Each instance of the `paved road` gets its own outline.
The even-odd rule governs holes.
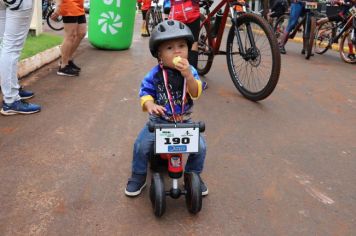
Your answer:
[[[140,197],[132,199],[124,196],[124,188],[130,172],[132,146],[136,136],[147,118],[146,114],[141,112],[137,95],[140,81],[144,75],[155,63],[148,52],[148,39],[139,37],[139,24],[136,28],[132,49],[120,52],[96,50],[84,42],[77,54],[76,61],[84,69],[79,78],[59,77],[55,75],[58,62],[54,62],[24,79],[22,83],[37,93],[32,101],[43,105],[42,113],[29,116],[0,117],[0,235],[241,235],[356,235],[356,188],[354,182],[356,175],[356,85],[355,66],[344,64],[335,52],[329,52],[323,56],[316,56],[307,62],[299,53],[300,45],[291,43],[287,46],[288,54],[282,57],[283,61],[280,81],[274,93],[263,102],[253,103],[243,98],[234,87],[228,75],[225,58],[219,56],[206,78],[210,87],[196,104],[194,119],[205,121],[207,126],[206,135],[208,146],[208,154],[203,176],[211,192],[203,201],[203,208],[199,215],[193,216],[187,212],[183,198],[176,200],[168,199],[166,214],[159,220],[152,215],[147,188]]]

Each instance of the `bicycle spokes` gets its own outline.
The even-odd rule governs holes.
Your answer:
[[[230,74],[235,85],[243,95],[251,100],[256,101],[266,98],[273,90],[278,81],[280,65],[280,56],[277,42],[269,26],[261,19],[251,14],[249,14],[244,17],[242,16],[238,25],[230,30],[228,38],[227,53],[227,60]]]

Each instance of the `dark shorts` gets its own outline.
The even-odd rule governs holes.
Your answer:
[[[197,42],[198,40],[200,28],[200,18],[197,18],[196,20],[190,23],[185,24],[191,29],[189,30],[191,30],[194,37],[194,42]]]
[[[63,23],[75,23],[82,24],[86,23],[86,19],[85,15],[82,15],[78,16],[63,16]]]

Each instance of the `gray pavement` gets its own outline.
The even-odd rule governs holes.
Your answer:
[[[147,189],[137,198],[127,198],[123,193],[130,170],[133,142],[147,118],[146,114],[141,111],[137,95],[141,79],[156,62],[150,55],[148,48],[148,39],[139,37],[139,22],[137,23],[132,48],[126,51],[99,51],[84,41],[76,55],[76,62],[83,67],[80,77],[72,78],[55,76],[57,61],[21,80],[23,84],[36,92],[36,97],[30,101],[43,105],[43,111],[34,115],[24,116],[0,117],[0,235],[242,235],[356,235],[356,188],[354,182],[356,175],[356,129],[356,85],[355,66],[343,63],[336,52],[330,52],[307,61],[299,54],[302,45],[291,43],[287,45],[287,55],[282,56],[282,69],[279,83],[273,94],[264,101],[253,103],[243,98],[234,87],[227,70],[226,60],[222,55],[216,58],[212,70],[205,78],[209,83],[209,88],[196,103],[194,119],[206,121],[208,152],[203,177],[209,188],[209,195],[203,201],[203,210],[196,216],[190,215],[186,209],[183,197],[177,200],[167,199],[167,211],[161,219],[155,218],[152,212]]]

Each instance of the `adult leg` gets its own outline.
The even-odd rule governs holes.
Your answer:
[[[4,103],[10,104],[16,101],[20,100],[19,91],[20,86],[18,82],[17,73],[18,68],[17,65],[25,40],[27,36],[30,25],[32,14],[32,8],[24,10],[10,11],[12,10],[2,8],[0,11],[1,17],[0,15],[1,21],[0,32],[2,36],[1,50],[0,59],[0,68],[1,88],[4,98]]]
[[[280,52],[283,54],[287,53],[286,52],[285,48],[284,48],[286,43],[287,43],[289,37],[289,33],[294,29],[298,22],[298,18],[299,18],[302,12],[303,8],[302,4],[298,3],[292,3],[291,6],[290,14],[290,18],[288,24],[284,33],[281,38],[280,45]]]
[[[78,24],[76,23],[64,23],[64,37],[63,42],[61,48],[61,67],[64,68],[67,64],[68,66],[68,61],[69,61],[76,41],[78,30]]]
[[[73,60],[73,55],[75,51],[76,51],[82,40],[85,36],[87,31],[87,25],[85,19],[85,14],[84,16],[80,16],[80,17],[84,17],[84,22],[78,22],[77,27],[77,31],[75,41],[73,43],[69,57],[69,60]]]
[[[189,52],[188,56],[188,60],[190,64],[191,65],[196,69],[198,65],[198,56],[199,58],[198,49],[198,41],[200,26],[200,18],[199,18],[194,21],[195,22],[189,23],[187,25],[191,30],[194,37],[194,42],[192,46],[192,48]],[[208,86],[206,81],[202,81],[203,90],[207,89]]]

